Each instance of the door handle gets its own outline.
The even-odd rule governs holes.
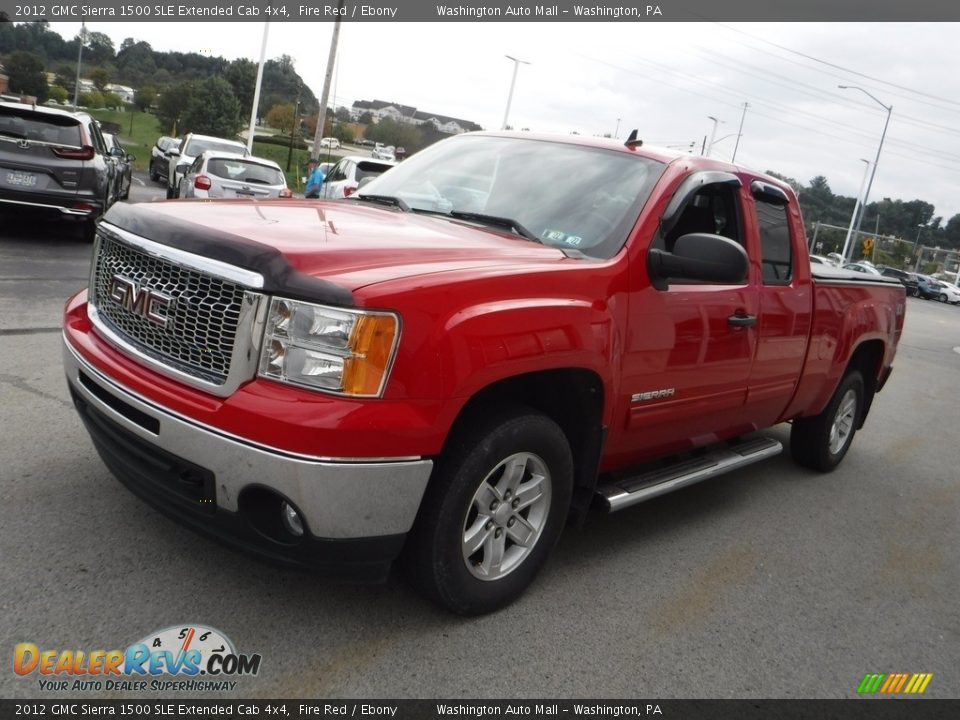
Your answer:
[[[750,315],[738,312],[728,317],[728,325],[735,327],[751,327],[756,323],[757,319],[755,315]]]

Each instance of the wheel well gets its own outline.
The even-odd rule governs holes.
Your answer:
[[[884,356],[884,343],[880,340],[870,340],[859,345],[853,354],[848,364],[848,372],[854,369],[859,370],[863,377],[865,394],[863,408],[859,422],[858,428],[862,427],[872,404],[876,391],[881,364]]]
[[[603,385],[598,375],[590,370],[572,368],[542,371],[506,378],[484,388],[473,396],[461,410],[448,436],[453,437],[460,427],[478,415],[488,412],[487,408],[505,405],[522,405],[538,410],[555,421],[563,431],[570,445],[574,463],[574,491],[571,503],[571,518],[578,521],[583,518],[592,501],[606,430],[602,423],[604,400]]]

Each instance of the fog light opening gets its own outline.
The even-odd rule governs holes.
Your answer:
[[[303,523],[299,513],[294,507],[285,501],[282,501],[280,510],[282,522],[285,529],[291,534],[298,538],[303,536],[304,532]]]

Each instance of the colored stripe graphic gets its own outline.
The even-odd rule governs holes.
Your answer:
[[[933,677],[933,673],[892,673],[888,674],[880,673],[866,673],[857,688],[857,694],[872,694],[876,693],[887,694],[923,694]]]

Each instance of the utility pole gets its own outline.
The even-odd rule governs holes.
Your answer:
[[[76,80],[73,104],[74,110],[78,110],[78,100],[80,85],[82,55],[82,51],[86,34],[85,25],[85,21],[82,21],[82,25],[79,37],[79,45]]]
[[[296,100],[293,122],[290,132],[290,139],[287,162],[286,165],[286,172],[290,171],[294,141],[294,134],[297,130],[299,126],[299,107],[301,98],[302,84],[298,88],[298,93]]]
[[[269,26],[270,22],[265,22],[262,40],[261,53],[255,87],[255,91],[251,111],[249,130],[247,141],[247,151],[252,154],[252,150],[255,133],[255,127],[260,95],[264,67]]]
[[[311,159],[319,160],[320,141],[322,140],[326,117],[328,99],[336,57],[344,0],[338,0],[338,10],[334,24],[325,77],[322,91],[313,147],[311,151]]]
[[[743,127],[746,112],[749,105],[747,102],[744,102],[743,107],[743,111],[738,132],[734,151],[731,159],[731,163],[735,162],[735,160]]]

